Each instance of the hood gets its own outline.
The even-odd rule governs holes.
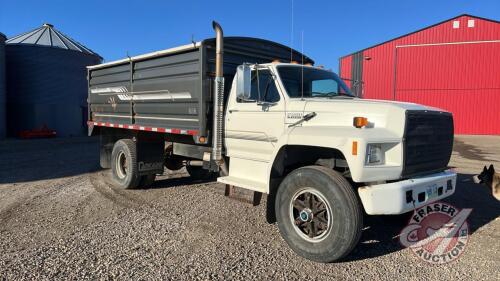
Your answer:
[[[302,100],[298,99],[289,101],[287,105],[287,123],[293,123],[297,121],[298,115],[313,112],[317,113],[315,117],[308,121],[303,123],[303,126],[320,126],[343,127],[348,126],[353,127],[353,117],[364,117],[368,118],[369,126],[364,129],[375,128],[384,128],[394,133],[399,136],[403,136],[407,110],[415,110],[444,111],[439,109],[412,103],[379,100],[375,100],[352,98],[311,98]]]

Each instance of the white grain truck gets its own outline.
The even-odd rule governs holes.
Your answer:
[[[449,112],[410,103],[370,100],[354,97],[344,82],[333,72],[313,66],[314,62],[305,55],[280,44],[261,39],[240,37],[223,37],[221,26],[214,22],[216,38],[174,48],[88,67],[89,97],[89,135],[101,135],[101,167],[110,168],[115,186],[127,189],[150,184],[166,167],[174,171],[185,166],[192,178],[204,178],[217,174],[220,183],[267,194],[267,220],[277,223],[282,236],[293,250],[303,257],[320,262],[331,262],[344,257],[355,247],[361,234],[363,211],[370,215],[401,214],[454,194],[457,174],[447,169],[453,142],[453,119]]]

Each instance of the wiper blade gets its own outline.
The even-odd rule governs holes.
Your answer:
[[[331,92],[324,93],[316,92],[312,92],[311,95],[312,93],[311,97],[324,97],[333,98],[342,96],[343,97],[347,97],[351,98],[355,97],[345,93]]]
[[[335,92],[329,92],[325,93],[317,92],[311,92],[311,96],[309,97],[329,97],[337,95],[337,93]]]
[[[356,97],[349,95],[345,94],[341,94],[339,95],[330,97],[333,98],[339,97],[342,98],[354,98]]]

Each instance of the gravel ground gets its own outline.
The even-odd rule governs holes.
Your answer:
[[[332,264],[319,264],[300,258],[290,250],[280,236],[276,226],[265,223],[265,201],[256,207],[222,196],[221,186],[213,182],[191,182],[183,172],[165,174],[149,189],[129,191],[116,190],[107,183],[106,172],[98,169],[98,148],[96,139],[84,138],[22,141],[8,140],[0,143],[0,279],[12,280],[35,279],[39,280],[74,279],[163,279],[186,280],[224,279],[245,280],[253,279],[306,280],[371,280],[428,279],[499,280],[500,248],[499,238],[500,224],[500,204],[491,197],[487,188],[471,183],[470,175],[479,172],[483,165],[493,163],[500,167],[500,137],[465,137],[457,137],[451,163],[460,173],[457,193],[446,201],[460,208],[469,207],[474,209],[469,221],[472,233],[465,253],[457,262],[440,266],[430,266],[399,245],[397,236],[406,222],[403,216],[381,216],[365,217],[365,227],[360,243],[346,260]]]

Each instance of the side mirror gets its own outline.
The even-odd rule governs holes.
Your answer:
[[[246,100],[250,99],[251,89],[251,70],[249,65],[245,64],[244,64],[237,67],[237,71],[236,92],[237,98],[241,99],[242,100]]]

